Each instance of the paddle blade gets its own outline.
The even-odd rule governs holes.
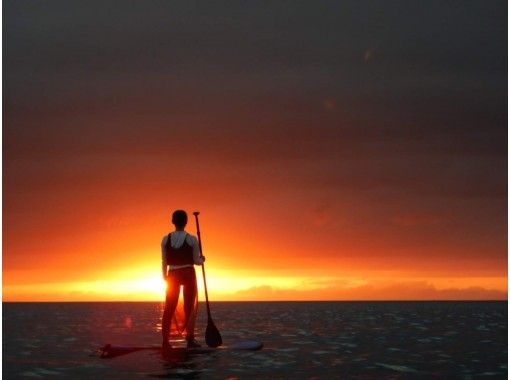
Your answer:
[[[212,320],[208,320],[208,322],[205,333],[205,341],[208,347],[217,347],[221,345],[222,345],[222,338],[219,331],[218,330],[214,324]]]

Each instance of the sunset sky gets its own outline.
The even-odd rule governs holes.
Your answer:
[[[394,1],[224,2],[114,1],[42,1],[4,0],[3,61],[3,301],[163,300],[160,241],[171,230],[170,219],[173,209],[199,210],[210,300],[477,299],[507,299],[507,3],[503,1]],[[193,221],[187,230],[195,233]]]

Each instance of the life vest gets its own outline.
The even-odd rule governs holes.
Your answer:
[[[193,247],[187,243],[187,234],[181,247],[175,248],[171,246],[171,232],[168,236],[166,244],[166,261],[168,265],[194,265],[193,252]]]

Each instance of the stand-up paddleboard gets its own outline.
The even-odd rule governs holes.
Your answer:
[[[253,340],[247,340],[245,341],[241,341],[230,345],[215,347],[200,347],[196,348],[174,347],[164,351],[167,351],[163,353],[168,355],[185,353],[190,354],[200,354],[213,352],[223,350],[243,350],[254,351],[262,349],[264,343]],[[102,358],[112,358],[143,350],[161,351],[161,346],[124,346],[107,344],[99,349],[101,359]]]

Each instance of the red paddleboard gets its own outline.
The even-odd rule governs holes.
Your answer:
[[[187,347],[175,347],[165,350],[164,354],[169,355],[181,353],[197,354],[207,353],[224,350],[245,350],[254,351],[262,349],[264,343],[253,340],[245,340],[230,345],[220,346],[215,348],[211,347],[185,348]],[[113,358],[134,352],[144,350],[161,351],[161,346],[128,346],[107,344],[99,349],[101,359],[102,358]]]

